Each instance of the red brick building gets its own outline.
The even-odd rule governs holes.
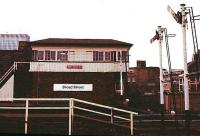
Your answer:
[[[137,62],[137,67],[133,67],[129,68],[128,77],[128,82],[130,85],[135,84],[139,87],[141,92],[148,94],[150,93],[154,94],[159,92],[159,68],[157,67],[146,67],[146,65],[140,62]],[[143,65],[140,65],[141,64]]]
[[[198,50],[198,55],[196,54],[193,55],[193,57],[192,61],[188,63],[188,72],[189,82],[188,80],[189,88],[189,96],[190,110],[195,113],[196,112],[198,113],[200,110],[199,106],[198,105],[200,104],[199,95],[200,97],[200,92],[199,87],[200,89],[199,74],[199,52]],[[179,77],[178,87],[175,86],[175,98],[176,108],[177,112],[183,112],[184,110],[184,95],[183,86],[184,88],[183,79],[183,72],[179,74],[178,79]],[[170,111],[173,104],[172,93],[168,93],[165,95],[166,103],[166,110],[169,111]]]
[[[158,108],[155,106],[159,106],[159,68],[157,67],[146,67],[146,62],[144,61],[137,61],[137,67],[133,67],[129,68],[128,76],[129,92],[129,97],[134,96],[131,98],[133,102],[131,104],[138,108],[145,109],[152,109],[156,110]]]

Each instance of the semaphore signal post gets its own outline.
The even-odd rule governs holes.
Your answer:
[[[178,11],[177,14],[172,10],[170,6],[167,7],[167,9],[176,21],[177,23],[181,24],[182,28],[183,45],[183,50],[184,66],[184,76],[183,74],[184,80],[184,92],[185,108],[185,126],[187,131],[187,135],[190,135],[190,130],[189,132],[190,124],[190,116],[189,99],[189,95],[188,78],[187,61],[187,55],[186,38],[186,22],[187,24],[186,17],[186,9],[185,4],[180,4],[181,8],[181,12]]]
[[[156,31],[156,32],[155,36],[149,41],[152,43],[156,40],[158,40],[159,46],[159,56],[160,70],[160,101],[161,107],[165,108],[164,107],[164,100],[163,91],[164,93],[163,88],[163,75],[162,68],[163,70],[162,65],[162,48],[163,36],[164,28],[163,28],[160,26],[159,25]]]
[[[159,46],[159,55],[160,71],[160,109],[161,115],[162,129],[164,129],[164,96],[163,81],[163,75],[162,60],[162,50],[163,36],[164,28],[163,28],[160,26],[159,25],[156,31],[156,32],[155,36],[149,41],[152,43],[156,40],[158,40]]]

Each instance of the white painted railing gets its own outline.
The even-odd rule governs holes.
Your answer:
[[[15,66],[17,65],[13,64],[4,74],[0,79],[0,85],[11,73],[15,70]]]
[[[15,70],[18,70],[19,69],[19,65],[25,64],[23,65],[30,64],[30,62],[14,62],[15,68]]]
[[[28,124],[29,110],[40,109],[68,109],[69,111],[69,125],[68,134],[71,135],[72,135],[73,119],[75,115],[74,110],[75,109],[82,110],[80,111],[85,111],[105,116],[110,117],[110,123],[113,124],[114,124],[114,118],[120,119],[130,123],[130,127],[129,125],[130,130],[130,134],[133,135],[134,133],[133,121],[133,117],[134,115],[138,115],[138,113],[130,111],[117,108],[103,105],[86,101],[81,100],[72,98],[1,98],[0,101],[13,101],[13,103],[16,101],[24,101],[25,103],[25,107],[21,106],[17,107],[16,106],[10,107],[12,106],[6,107],[2,106],[0,109],[24,109],[25,111],[25,116],[24,133],[27,134],[28,132]],[[69,102],[69,106],[63,107],[57,107],[51,106],[53,107],[37,106],[30,106],[29,103],[34,101],[38,102],[41,101],[59,101],[59,102],[63,101],[67,101]],[[107,113],[94,110],[77,106],[76,107],[76,103],[79,103],[97,107],[98,108],[106,109],[110,110],[110,112],[109,114]],[[118,115],[114,115],[114,111],[129,114],[129,118],[127,118],[123,116]]]
[[[0,84],[13,72],[17,70],[18,66],[17,68],[18,64],[30,64],[30,62],[14,62],[12,66],[8,69],[0,79]]]

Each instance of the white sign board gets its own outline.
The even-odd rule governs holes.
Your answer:
[[[55,91],[93,91],[93,84],[54,84],[53,89]]]

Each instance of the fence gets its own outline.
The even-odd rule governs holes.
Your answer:
[[[75,113],[75,109],[101,115],[106,116],[110,118],[110,124],[114,124],[114,118],[119,119],[127,122],[128,121],[129,122],[130,134],[133,135],[134,133],[133,121],[133,117],[134,115],[138,115],[138,113],[130,111],[117,108],[103,105],[86,101],[81,100],[72,98],[1,98],[0,100],[3,101],[12,101],[12,103],[22,101],[20,102],[25,102],[25,106],[1,106],[0,109],[16,109],[25,110],[24,123],[24,133],[27,134],[28,132],[28,126],[29,120],[28,122],[29,114],[29,110],[31,110],[38,109],[36,110],[43,109],[45,110],[50,109],[58,109],[69,110],[69,115],[68,113],[69,119],[68,125],[69,123],[68,134],[71,135],[72,135],[73,120]],[[65,102],[65,101],[69,103],[68,105],[62,107],[60,106],[46,106],[30,105],[31,102],[47,102],[49,101],[53,102],[54,101],[61,102],[61,101]],[[129,115],[129,117],[125,117],[119,114],[115,115],[115,112],[119,112],[124,113]],[[93,106],[98,108],[105,109],[100,111],[99,111],[89,108],[89,106]],[[87,108],[83,108],[85,107],[80,105],[80,104],[84,104],[87,105]],[[108,110],[110,111],[109,113],[105,112],[104,111],[104,110]]]

